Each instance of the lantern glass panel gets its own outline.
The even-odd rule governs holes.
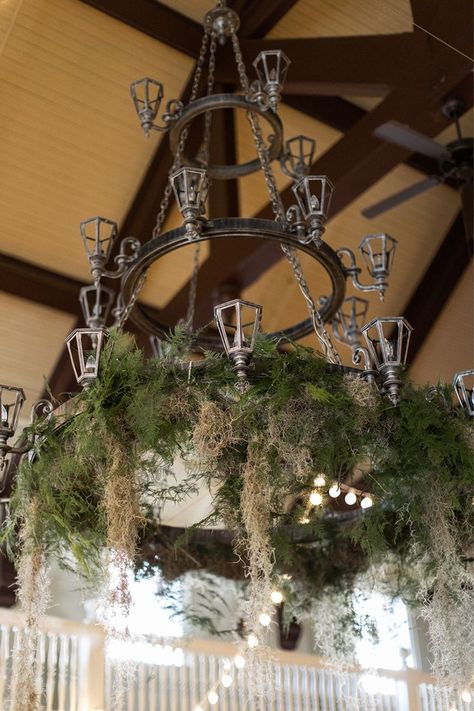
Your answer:
[[[23,389],[12,386],[4,385],[0,385],[0,428],[7,431],[10,437],[15,433],[23,404],[26,398]]]
[[[298,181],[292,188],[298,203],[298,205],[305,219],[312,217],[319,217],[326,220],[329,209],[332,195],[334,187],[329,179],[325,176],[305,176]]]
[[[258,77],[262,83],[266,85],[271,84],[279,84],[280,86],[284,83],[290,62],[287,56],[280,50],[268,50],[260,52],[256,59],[254,60],[253,65],[256,71]]]
[[[110,312],[115,294],[113,290],[101,285],[93,285],[81,288],[79,297],[85,321],[88,326],[93,328],[105,325]]]
[[[261,306],[245,301],[236,299],[215,307],[215,318],[224,347],[227,354],[239,351],[243,351],[251,354],[253,351],[261,320]]]
[[[204,210],[204,204],[207,197],[208,187],[207,172],[203,169],[183,167],[171,177],[174,193],[180,210],[184,210],[190,208],[197,209],[202,213]]]
[[[298,135],[287,141],[286,146],[287,156],[291,171],[296,175],[306,174],[311,167],[313,160],[315,151],[316,143],[314,139],[302,135]]]
[[[474,417],[474,369],[471,369],[459,372],[454,377],[453,382],[453,386],[460,404],[468,413],[472,417]]]
[[[116,223],[106,218],[96,217],[85,221],[81,222],[80,228],[84,243],[85,248],[88,256],[98,256],[103,257],[104,261],[108,260],[118,231]]]
[[[157,115],[164,93],[162,84],[156,80],[147,77],[133,82],[130,87],[131,94],[137,114],[140,117],[146,114],[147,118],[153,120]]]
[[[102,328],[96,329],[76,329],[67,337],[66,342],[72,365],[77,382],[80,384],[89,382],[97,378],[101,354],[105,332]]]
[[[406,365],[409,344],[412,328],[404,318],[398,317],[384,317],[386,318],[375,319],[361,329],[363,335],[373,362],[378,369],[388,366],[400,367]]]
[[[397,241],[385,233],[384,234],[368,235],[360,242],[359,248],[370,276],[375,277],[381,274],[388,275],[391,271]]]
[[[345,335],[349,335],[359,333],[365,321],[369,304],[368,300],[357,297],[349,297],[344,299],[342,307],[338,312],[338,315]]]

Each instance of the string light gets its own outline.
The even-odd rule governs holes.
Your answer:
[[[461,694],[461,698],[463,702],[468,703],[470,703],[472,699],[472,697],[471,693],[467,690],[463,690]]]
[[[259,621],[262,626],[266,627],[270,625],[271,621],[271,617],[266,613],[262,613],[259,617]]]
[[[347,505],[351,505],[355,504],[357,500],[357,496],[356,495],[353,491],[349,491],[345,496],[345,502]]]
[[[309,522],[309,518],[305,516],[301,518],[300,521],[301,524],[308,524]]]
[[[320,487],[325,486],[326,482],[326,481],[325,477],[321,474],[314,478],[314,484],[316,487]]]
[[[221,678],[221,682],[223,686],[227,688],[231,686],[233,679],[231,675],[224,673]]]
[[[208,692],[208,700],[211,705],[214,705],[218,703],[219,699],[219,697],[217,693],[213,690],[212,690]]]
[[[283,595],[280,591],[276,590],[273,590],[271,594],[271,600],[274,604],[278,604],[282,603],[283,599]]]
[[[257,638],[255,634],[252,633],[248,635],[247,642],[249,648],[253,648],[257,647],[259,643]]]
[[[332,498],[336,498],[340,495],[341,491],[340,487],[336,484],[333,484],[330,488],[328,492],[329,494]]]
[[[360,503],[361,508],[363,509],[367,509],[373,506],[373,500],[370,496],[366,495],[362,499]]]
[[[312,506],[318,506],[322,503],[323,499],[321,493],[317,491],[313,491],[310,496],[309,500]]]
[[[292,579],[292,575],[288,574],[283,574],[282,577],[283,580],[287,580],[288,581]]]
[[[240,655],[236,655],[234,658],[234,663],[236,668],[239,669],[243,669],[246,663],[244,657]]]
[[[194,710],[195,711],[203,711],[205,710],[201,707],[203,706],[196,706]]]

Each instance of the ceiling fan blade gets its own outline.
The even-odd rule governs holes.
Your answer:
[[[380,126],[374,131],[374,135],[378,138],[382,139],[406,149],[439,160],[447,155],[447,148],[428,137],[414,130],[407,126],[396,121],[390,121]]]
[[[384,212],[387,211],[417,195],[422,193],[438,184],[443,183],[442,179],[437,176],[432,176],[427,179],[414,184],[394,194],[371,206],[362,210],[362,214],[364,217],[371,218],[375,217]]]

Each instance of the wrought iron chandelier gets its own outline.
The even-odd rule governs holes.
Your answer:
[[[249,79],[238,41],[239,16],[222,1],[203,18],[204,31],[188,104],[171,98],[159,117],[165,87],[149,76],[131,83],[131,97],[146,137],[153,131],[167,132],[174,158],[151,238],[144,244],[129,236],[117,244],[119,230],[115,221],[99,216],[81,222],[80,229],[94,283],[81,289],[79,298],[87,328],[76,329],[65,339],[76,379],[82,387],[89,387],[97,377],[110,314],[119,330],[129,318],[150,336],[155,358],[162,354],[161,340],[171,329],[158,322],[150,311],[137,300],[151,265],[165,255],[191,243],[196,249],[185,326],[190,333],[193,329],[199,250],[202,242],[223,239],[269,240],[279,244],[293,271],[308,308],[309,318],[266,337],[297,340],[314,331],[328,362],[341,368],[341,359],[325,326],[330,323],[335,339],[352,348],[354,365],[364,363],[359,375],[375,385],[396,406],[402,384],[401,373],[406,364],[411,327],[403,317],[376,318],[364,325],[368,307],[367,300],[345,294],[348,279],[361,292],[376,292],[383,301],[394,259],[397,241],[387,234],[365,235],[358,246],[363,265],[371,281],[363,284],[360,279],[363,270],[351,248],[332,249],[323,238],[334,187],[328,176],[310,175],[316,144],[313,138],[299,135],[285,141],[278,109],[290,61],[281,50],[261,51],[253,63],[256,79]],[[262,307],[236,298],[214,307],[216,329],[202,331],[194,338],[194,348],[224,350],[232,362],[239,382],[245,382],[261,320]],[[206,219],[206,203],[213,181],[238,178],[260,170],[263,174],[275,220],[223,216],[212,220]],[[209,163],[213,111],[225,109],[245,110],[256,147],[256,159],[240,164],[222,165]],[[0,384],[0,481],[4,480],[10,455],[26,453],[33,445],[26,436],[17,447],[9,443],[15,436],[25,396],[21,388]],[[231,42],[242,93],[214,93],[217,46]],[[313,299],[299,262],[299,249],[314,259],[330,277],[331,293]],[[474,368],[455,374],[453,385],[461,406],[474,417]],[[272,165],[276,163],[293,181],[294,204],[284,207],[278,191]],[[185,152],[191,123],[199,116],[205,117],[201,146],[195,158]],[[162,232],[172,194],[183,219],[182,227]],[[53,407],[43,399],[32,407],[32,419],[51,414]],[[121,280],[115,305],[115,292],[101,283],[104,278]],[[261,122],[269,124],[272,134],[265,140]],[[199,96],[205,75],[207,79],[205,95]]]

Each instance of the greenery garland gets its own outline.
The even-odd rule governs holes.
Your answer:
[[[473,541],[472,487],[474,474],[471,424],[464,413],[449,407],[450,389],[428,390],[405,383],[400,405],[395,408],[356,375],[332,366],[309,349],[289,344],[283,353],[278,343],[262,339],[257,344],[247,390],[242,393],[235,388],[235,375],[226,357],[211,352],[191,367],[185,363],[186,340],[179,330],[167,345],[163,358],[147,360],[129,337],[114,331],[103,350],[99,380],[74,399],[74,412],[33,426],[38,456],[22,463],[10,505],[10,520],[2,536],[13,556],[20,554],[16,534],[34,501],[35,515],[28,525],[29,542],[23,541],[22,550],[42,548],[48,558],[73,567],[91,582],[100,579],[105,548],[144,561],[136,552],[138,541],[160,540],[155,514],[166,500],[178,501],[205,484],[214,491],[214,511],[202,525],[221,521],[235,533],[235,541],[220,548],[219,562],[242,559],[239,575],[250,573],[256,586],[252,596],[266,595],[273,576],[292,576],[293,581],[286,593],[289,604],[293,593],[299,607],[332,587],[350,590],[357,573],[390,557],[397,564],[393,584],[407,599],[422,596],[426,609],[442,595],[441,613],[449,616],[460,599],[468,605],[474,584],[464,563]],[[373,493],[376,505],[344,526],[327,515],[327,506],[315,508],[305,529],[307,542],[293,542],[287,532],[302,518],[299,502],[307,500],[316,474],[323,473],[328,481],[347,481],[356,467],[363,467],[366,487]],[[433,649],[441,659],[437,671],[465,683],[470,662],[461,659],[460,642],[450,654]],[[167,476],[177,456],[187,463],[187,478],[180,486],[170,485]],[[168,569],[164,545],[156,562],[168,577],[185,572],[186,564],[174,574]],[[209,559],[216,556],[216,547],[192,556],[212,571]],[[438,627],[432,643],[439,646],[447,643]],[[456,574],[446,576],[448,564]],[[253,497],[261,497],[255,509]],[[189,535],[183,544],[193,545]]]

